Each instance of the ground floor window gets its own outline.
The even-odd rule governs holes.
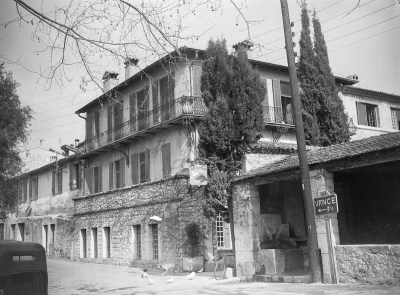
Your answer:
[[[230,223],[225,221],[223,217],[220,215],[218,215],[216,221],[216,228],[217,244],[217,248],[220,249],[231,249],[231,238]]]
[[[142,259],[142,240],[141,229],[141,225],[134,225],[132,228],[132,237],[133,253],[133,257],[136,259]]]
[[[159,255],[158,230],[158,226],[157,224],[153,224],[151,225],[152,241],[153,259],[159,259]]]
[[[103,230],[103,258],[110,258],[111,256],[110,252],[111,248],[110,231],[110,227],[104,227]]]
[[[94,258],[98,258],[98,243],[97,232],[97,228],[92,228],[91,231],[91,257]]]
[[[87,256],[87,242],[86,229],[81,229],[80,232],[80,257],[82,258],[86,258]]]

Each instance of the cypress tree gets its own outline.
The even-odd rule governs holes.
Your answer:
[[[317,71],[316,80],[316,95],[318,102],[318,110],[317,114],[320,131],[319,145],[326,146],[349,141],[350,137],[347,121],[348,119],[344,111],[343,103],[338,96],[338,91],[335,83],[335,79],[330,68],[326,43],[322,31],[320,22],[314,9],[313,19],[314,37],[315,67]]]
[[[310,22],[306,3],[302,1],[301,21],[302,25],[302,29],[299,43],[300,47],[300,56],[297,71],[301,90],[300,93],[300,97],[302,108],[302,114],[306,144],[311,145],[318,145],[320,136],[320,132],[317,117],[317,112],[319,108],[319,103],[316,99],[316,91],[315,87],[316,83],[315,78],[317,71],[315,67],[313,46],[312,44],[310,28]]]

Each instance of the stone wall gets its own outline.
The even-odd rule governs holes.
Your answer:
[[[97,194],[74,198],[75,213],[74,217],[75,223],[75,230],[73,234],[73,258],[86,261],[125,265],[129,264],[139,267],[145,266],[149,267],[154,266],[161,262],[170,263],[176,263],[178,267],[182,265],[182,258],[185,254],[185,243],[186,238],[185,227],[189,222],[196,222],[201,226],[204,236],[204,246],[212,253],[212,241],[211,222],[203,216],[202,206],[203,194],[203,188],[188,188],[188,179],[180,177],[173,177],[167,180],[155,181]],[[157,216],[163,219],[158,224],[159,259],[153,259],[151,226],[154,222],[150,220],[150,216]],[[133,226],[141,225],[142,258],[138,260],[135,251],[135,236]],[[104,227],[110,227],[110,258],[104,258],[103,242],[104,238]],[[81,229],[86,230],[87,252],[87,257],[83,259],[81,245]],[[97,229],[97,247],[93,244],[92,229]],[[94,258],[94,247],[98,252],[98,256]]]
[[[400,285],[400,245],[341,245],[335,247],[336,257],[338,267],[339,283],[362,284],[368,284],[381,285],[385,284],[390,285]]]
[[[259,259],[259,246],[260,238],[259,236],[261,223],[260,210],[260,200],[258,187],[250,183],[243,183],[245,184],[235,185],[233,189],[233,213],[234,217],[236,266],[236,275],[243,279],[250,279],[256,273],[256,263]]]

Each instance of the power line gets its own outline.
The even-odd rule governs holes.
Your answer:
[[[359,32],[370,28],[386,22],[396,18],[400,17],[400,15],[397,15],[397,16],[390,18],[375,24],[369,26],[358,30],[348,34],[332,39],[326,42],[327,43],[338,40],[343,38],[354,34]]]
[[[389,7],[396,5],[398,3],[395,3],[393,4],[378,10],[372,12],[368,14],[351,21],[345,24],[343,24],[328,30],[323,33],[325,33],[331,31],[347,24],[351,23],[368,16],[383,10]],[[342,15],[347,14],[353,10],[350,10],[343,13],[337,14],[337,15],[326,20],[321,21],[321,23],[326,23],[326,22],[335,18]],[[283,36],[279,38],[268,42],[263,44],[259,44],[263,46],[274,43],[278,41],[283,40]],[[361,7],[373,2],[377,0],[372,0],[360,6],[358,7]],[[300,31],[299,31],[295,33],[300,33]],[[261,57],[265,55],[262,55],[258,57]],[[327,9],[329,7],[328,5]],[[264,54],[267,55],[269,54]]]
[[[29,104],[26,106],[30,106],[30,107],[38,105],[43,104],[54,101],[65,98],[70,97],[71,97],[75,96],[79,94],[84,94],[81,92],[77,92],[77,93],[64,96],[56,98],[42,102],[37,103],[33,104]],[[87,90],[88,92],[96,90],[95,88],[93,89]]]
[[[48,110],[41,112],[35,112],[35,114],[41,114],[56,110],[60,110],[61,109],[75,107],[80,105],[89,103],[90,101],[86,102],[84,102],[75,104],[70,106],[65,106],[58,108],[56,108]]]
[[[283,26],[276,28],[266,32],[260,34],[252,37],[252,38],[256,38],[261,36],[278,30],[283,28]],[[337,4],[339,4],[339,3],[344,1],[345,0],[342,0],[338,1],[316,12],[320,12]],[[302,19],[300,17],[299,19],[297,19],[293,22],[297,22]],[[377,0],[373,0],[370,2],[375,1]]]
[[[56,128],[63,127],[71,125],[81,124],[83,122],[81,121],[77,122],[74,122],[66,124],[59,125],[46,128],[37,130],[34,130],[34,132],[39,132],[52,129]]]

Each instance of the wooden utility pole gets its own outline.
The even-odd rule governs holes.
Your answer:
[[[315,218],[314,216],[312,195],[311,190],[310,178],[303,125],[301,107],[296,69],[290,20],[287,0],[280,0],[282,12],[287,58],[290,78],[293,101],[293,106],[298,153],[299,162],[301,171],[301,176],[307,229],[309,258],[310,266],[310,272],[311,282],[321,282],[321,276],[320,255],[317,238]]]

